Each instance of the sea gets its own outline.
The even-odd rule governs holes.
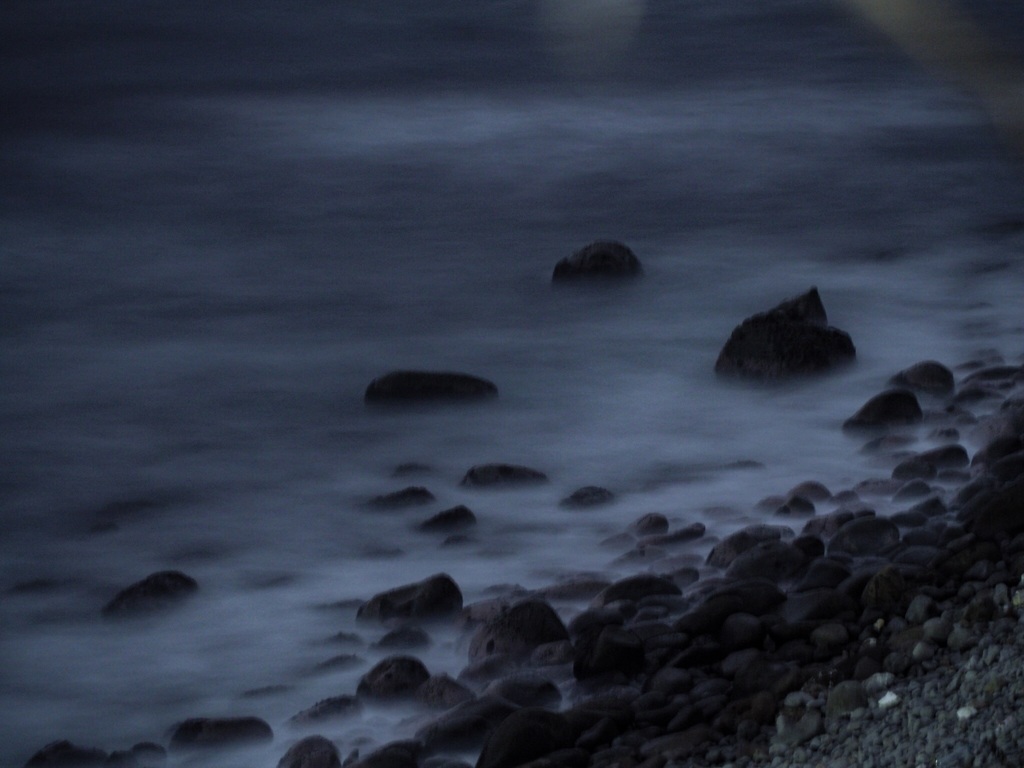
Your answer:
[[[354,693],[360,676],[389,651],[374,646],[388,628],[356,621],[356,607],[375,593],[439,573],[452,575],[468,604],[519,588],[532,590],[583,574],[611,580],[663,566],[631,558],[619,534],[644,513],[664,513],[673,529],[703,522],[706,535],[670,553],[701,571],[712,543],[743,525],[780,522],[756,503],[812,479],[837,492],[892,469],[840,425],[896,372],[919,360],[1023,362],[1024,335],[1024,152],[973,80],[944,58],[878,29],[849,4],[816,0],[697,2],[682,0],[246,0],[4,0],[0,31],[0,765],[17,767],[55,739],[116,751],[146,740],[166,744],[173,725],[190,717],[260,716],[274,729],[274,742],[235,753],[171,755],[170,766],[273,766],[291,744],[312,732],[332,738],[344,757],[413,734],[424,716],[409,706],[367,706],[360,715],[298,728],[288,719],[322,699]],[[832,324],[851,334],[858,360],[829,375],[769,386],[722,380],[712,370],[719,350],[738,322],[816,285]],[[369,409],[362,398],[369,381],[394,369],[464,371],[495,382],[499,398],[478,404]],[[992,0],[936,6],[956,18],[946,26],[1012,62],[1024,49],[1024,6]],[[638,254],[645,276],[624,284],[552,287],[553,265],[593,240],[618,239]],[[180,608],[136,621],[107,621],[100,610],[119,590],[158,570],[181,570],[199,581],[199,593]],[[459,484],[469,467],[495,461],[540,469],[548,483],[482,490]],[[419,655],[432,673],[456,676],[468,664],[466,636],[440,625]],[[426,517],[464,503],[479,521],[463,540],[417,530]],[[426,487],[437,499],[421,507],[381,511],[366,501],[411,485]],[[582,511],[558,503],[586,484],[611,489],[616,502]],[[586,604],[555,603],[566,622]],[[915,448],[939,444],[922,431]]]

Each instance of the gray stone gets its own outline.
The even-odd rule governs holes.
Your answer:
[[[103,766],[107,760],[108,754],[103,750],[96,748],[80,747],[66,740],[62,740],[49,743],[33,755],[25,764],[24,768],[90,768]]]
[[[464,530],[475,525],[477,521],[476,517],[472,511],[464,505],[459,505],[440,512],[419,524],[419,529],[425,531],[449,532],[459,530]]]
[[[826,715],[831,718],[851,713],[855,710],[868,706],[868,696],[862,683],[855,680],[846,680],[836,684],[829,692],[826,704]]]
[[[578,489],[559,503],[561,507],[573,509],[582,509],[607,504],[615,500],[615,495],[607,489],[599,486],[585,486]]]

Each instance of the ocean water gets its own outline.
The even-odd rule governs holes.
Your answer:
[[[659,565],[625,562],[602,542],[648,511],[666,513],[674,527],[703,521],[708,536],[672,553],[699,565],[715,538],[763,517],[754,503],[812,478],[837,491],[889,472],[839,426],[894,373],[917,360],[1021,359],[1024,348],[1024,169],[973,97],[897,49],[841,7],[802,1],[705,5],[635,0],[456,3],[225,3],[11,2],[3,13],[0,220],[0,765],[19,765],[56,738],[112,750],[155,739],[185,717],[257,714],[275,728],[275,743],[259,750],[172,763],[272,766],[297,737],[317,731],[360,753],[414,731],[418,712],[385,707],[304,732],[285,721],[322,698],[348,693],[383,652],[371,647],[385,629],[355,622],[355,605],[381,590],[447,571],[472,603],[500,584],[537,588],[581,572],[615,578]],[[852,334],[858,362],[826,377],[768,389],[718,380],[711,369],[734,325],[816,284],[832,323]],[[370,379],[396,368],[457,369],[493,379],[501,397],[481,406],[368,409],[361,398]],[[626,241],[643,261],[645,277],[628,285],[555,291],[549,280],[555,261],[599,237]],[[200,581],[200,594],[180,610],[139,622],[104,622],[99,610],[120,589],[154,571],[180,568]],[[551,482],[530,489],[472,490],[458,485],[469,466],[497,460],[540,468]],[[480,518],[468,541],[455,547],[414,528],[431,513],[462,503]],[[434,646],[420,654],[431,672],[457,674],[467,664],[465,638],[433,627]],[[1021,20],[1004,3],[969,6],[986,33],[1019,51]],[[381,512],[364,502],[410,484],[425,485],[438,499],[427,507]],[[616,504],[568,512],[557,502],[588,483],[611,488]],[[334,655],[353,652],[360,658],[351,669],[317,669]],[[393,476],[406,461],[429,467],[414,477]],[[330,640],[342,631],[361,636],[354,646]],[[566,620],[582,606],[557,604]]]

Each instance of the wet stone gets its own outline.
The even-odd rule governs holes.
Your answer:
[[[669,528],[669,524],[665,515],[658,513],[646,513],[629,525],[630,532],[641,536],[662,534],[667,532]]]
[[[953,373],[945,366],[935,360],[927,360],[915,364],[901,371],[892,377],[889,383],[895,386],[912,389],[935,396],[944,396],[952,393],[955,383]]]
[[[369,506],[378,509],[399,509],[408,507],[425,505],[434,501],[435,497],[429,490],[421,486],[409,486],[400,490],[374,497],[369,502]]]
[[[170,739],[170,750],[175,751],[185,749],[218,748],[272,741],[273,732],[269,725],[260,718],[248,716],[228,718],[195,718],[184,721],[176,725]]]
[[[302,739],[289,748],[278,763],[277,768],[341,768],[341,761],[339,753],[335,744],[323,736],[315,735]]]
[[[103,609],[102,614],[108,618],[118,618],[145,615],[177,605],[198,591],[198,584],[194,579],[179,571],[162,571],[153,574],[119,592]]]
[[[477,465],[470,468],[461,480],[460,485],[475,487],[494,487],[524,485],[532,485],[547,482],[548,478],[543,472],[527,467],[518,465],[500,463]]]
[[[103,750],[97,748],[81,747],[66,740],[62,740],[49,743],[29,758],[24,768],[90,768],[103,766],[109,755]]]
[[[471,401],[496,397],[498,393],[497,387],[491,382],[476,376],[462,373],[402,370],[391,372],[372,381],[367,387],[364,398],[367,403],[391,403],[437,401]]]
[[[891,389],[872,397],[852,416],[842,425],[845,430],[867,429],[912,424],[921,421],[923,415],[916,396],[908,389]]]
[[[418,525],[419,529],[423,531],[434,532],[448,532],[464,530],[477,524],[477,519],[474,513],[464,505],[459,505],[439,512]]]
[[[609,240],[600,240],[591,243],[578,250],[571,255],[562,259],[556,264],[552,276],[552,283],[565,283],[580,280],[636,278],[643,274],[643,268],[635,253],[627,246],[621,242]]]
[[[360,712],[363,707],[356,697],[347,695],[342,695],[322,700],[292,717],[289,722],[299,725],[307,725],[326,720],[351,716]]]
[[[380,661],[360,679],[357,688],[357,696],[374,699],[391,699],[412,697],[418,688],[430,678],[429,672],[420,660],[407,656],[391,656]]]
[[[571,509],[583,509],[602,505],[610,503],[615,500],[615,496],[612,492],[605,488],[597,486],[586,486],[578,489],[560,502],[560,507]]]
[[[357,617],[361,619],[384,621],[395,618],[406,619],[434,619],[456,615],[463,607],[462,593],[450,576],[442,573],[433,575],[422,581],[398,587],[375,595],[358,609]]]

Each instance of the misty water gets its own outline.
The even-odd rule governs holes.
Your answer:
[[[295,739],[313,731],[334,739],[343,755],[412,734],[422,713],[390,707],[300,730],[286,720],[323,698],[348,693],[384,651],[371,647],[386,628],[355,622],[355,606],[378,591],[446,571],[471,602],[492,595],[495,584],[539,588],[583,572],[612,579],[667,564],[620,561],[629,548],[601,545],[645,512],[664,512],[674,528],[703,521],[707,537],[672,550],[671,566],[700,565],[716,537],[767,517],[755,502],[812,478],[837,491],[889,473],[839,426],[896,371],[920,360],[1020,359],[1024,348],[1024,169],[971,98],[903,54],[841,7],[812,2],[700,4],[599,2],[578,28],[562,2],[245,4],[12,2],[3,11],[0,220],[0,521],[0,765],[18,765],[58,738],[111,750],[157,740],[185,717],[258,715],[274,727],[274,743],[251,752],[188,758],[188,765],[273,765]],[[853,336],[857,364],[825,377],[767,389],[718,380],[712,371],[717,352],[737,322],[817,285],[832,323]],[[366,408],[362,394],[371,379],[397,367],[465,371],[492,379],[501,391],[497,401],[463,407]],[[618,238],[637,252],[647,274],[631,284],[555,291],[549,280],[555,262],[597,238]],[[165,568],[197,578],[201,592],[182,608],[143,621],[105,622],[100,608],[126,585]],[[499,460],[539,468],[551,482],[525,489],[469,490],[458,482],[471,465]],[[457,675],[467,662],[465,639],[449,628],[432,627],[433,646],[419,654],[431,672]],[[472,508],[480,522],[460,545],[416,530],[417,522],[459,503]],[[366,500],[411,484],[427,486],[437,502],[396,512],[367,509]],[[578,486],[611,488],[615,504],[578,512],[557,504]],[[973,8],[996,38],[1024,28],[1003,3]],[[360,658],[349,668],[317,668],[343,652]],[[411,478],[393,474],[408,461],[428,467]],[[556,603],[566,621],[582,606]]]

